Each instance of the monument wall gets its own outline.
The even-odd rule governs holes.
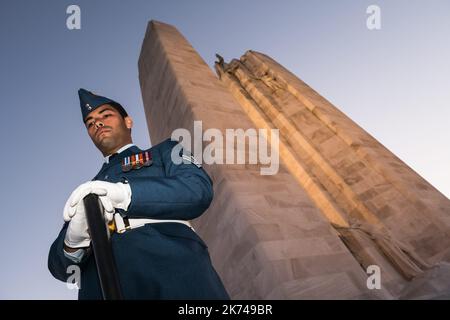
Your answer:
[[[139,77],[149,132],[153,145],[167,138],[178,128],[186,128],[193,137],[199,135],[193,121],[202,121],[202,132],[214,128],[225,133],[226,129],[279,129],[279,173],[272,175],[262,175],[259,164],[202,164],[213,180],[215,196],[211,206],[201,217],[193,222],[197,231],[207,243],[214,265],[233,299],[363,299],[420,298],[439,297],[448,294],[450,275],[448,266],[450,238],[450,201],[349,118],[294,75],[268,56],[250,50],[240,58],[227,63],[221,58],[215,64],[217,76],[175,27],[152,20],[148,25],[139,60]],[[366,286],[367,268],[372,265],[380,266],[383,286],[378,290],[371,290]]]

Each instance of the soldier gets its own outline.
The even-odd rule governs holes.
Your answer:
[[[122,292],[125,299],[230,299],[211,262],[206,245],[187,221],[199,217],[209,206],[213,197],[212,180],[193,157],[178,153],[185,161],[176,165],[172,158],[172,149],[181,145],[169,139],[147,150],[142,150],[133,144],[131,136],[132,119],[119,103],[80,88],[79,93],[82,117],[90,137],[105,158],[104,164],[94,179],[81,185],[75,189],[65,204],[63,215],[65,222],[62,229],[50,249],[48,261],[49,270],[55,278],[65,282],[68,278],[67,267],[78,264],[82,273],[78,299],[103,299],[94,257],[89,248],[90,240],[84,209],[83,198],[88,194],[93,193],[98,195],[104,209],[105,220],[113,231],[110,238],[119,276]]]

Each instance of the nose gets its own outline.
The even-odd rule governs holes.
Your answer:
[[[99,121],[100,122],[94,122],[94,123],[96,127],[96,129],[103,127],[105,125],[103,123]]]

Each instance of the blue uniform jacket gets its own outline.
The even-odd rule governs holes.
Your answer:
[[[143,226],[121,234],[113,233],[111,240],[123,294],[125,299],[230,299],[218,275],[212,265],[207,247],[200,237],[186,225],[178,223],[156,223]],[[204,170],[192,163],[174,164],[171,159],[171,150],[178,143],[169,139],[149,149],[153,159],[152,165],[123,173],[121,162],[123,158],[142,152],[138,147],[132,146],[122,152],[107,164],[105,163],[94,179],[112,182],[128,181],[132,191],[132,198],[128,210],[124,213],[130,218],[143,218],[189,220],[197,218],[208,208],[213,197],[212,181]],[[81,287],[78,295],[79,299],[102,299],[102,295],[93,254],[87,254],[79,264],[81,271]],[[67,268],[75,263],[63,254],[63,243],[68,224],[65,223],[57,238],[51,246],[48,259],[48,267],[53,276],[63,282],[71,275]]]

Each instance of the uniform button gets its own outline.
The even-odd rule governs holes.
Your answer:
[[[104,179],[108,179],[108,175],[105,175]]]

